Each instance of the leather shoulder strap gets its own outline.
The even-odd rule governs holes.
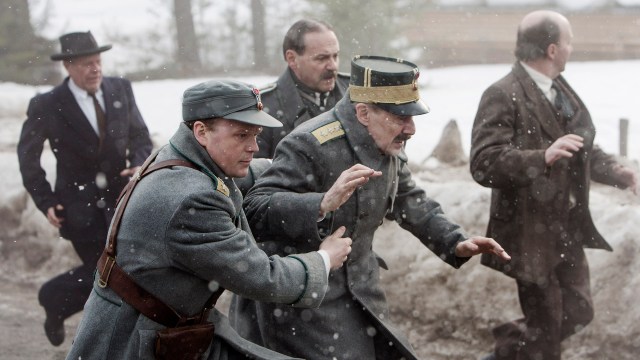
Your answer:
[[[98,286],[104,288],[108,286],[126,302],[147,317],[167,327],[173,327],[186,324],[205,322],[209,312],[225,288],[219,288],[206,302],[203,310],[194,317],[186,317],[140,286],[116,263],[116,239],[121,219],[132,192],[139,181],[147,175],[159,169],[176,166],[183,166],[198,169],[193,163],[185,160],[173,159],[151,164],[157,156],[157,152],[150,156],[120,194],[117,208],[109,233],[108,242],[98,263],[97,270],[99,275]]]

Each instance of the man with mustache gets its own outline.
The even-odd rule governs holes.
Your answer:
[[[374,234],[385,218],[396,221],[442,259],[454,267],[459,267],[472,256],[481,253],[491,253],[505,261],[510,258],[493,239],[482,237],[467,237],[459,226],[448,220],[437,203],[413,182],[403,149],[406,141],[416,132],[413,116],[428,113],[428,107],[421,101],[417,87],[418,69],[414,64],[397,59],[374,56],[362,56],[352,59],[350,87],[332,111],[326,112],[296,128],[280,142],[272,164],[259,178],[245,199],[244,206],[255,238],[267,253],[283,255],[306,252],[317,247],[323,237],[342,226],[353,242],[352,251],[342,268],[329,273],[329,290],[319,308],[299,310],[287,305],[257,302],[241,297],[234,298],[230,311],[231,323],[243,337],[279,352],[311,360],[328,359],[418,359],[407,338],[394,329],[390,322],[385,294],[379,282],[379,267],[387,268],[384,261],[373,252],[372,245]]]
[[[349,82],[349,76],[338,73],[339,56],[339,42],[331,26],[327,22],[304,19],[294,23],[286,33],[283,43],[283,55],[288,66],[275,83],[269,85],[261,90],[265,111],[283,123],[283,127],[275,129],[266,128],[258,138],[259,150],[255,158],[270,158],[274,156],[276,146],[282,138],[300,124],[334,107],[337,101],[342,98]]]

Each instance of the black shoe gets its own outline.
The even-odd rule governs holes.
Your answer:
[[[496,360],[496,357],[494,353],[491,353],[486,356],[481,359],[483,360]]]
[[[52,316],[48,314],[44,323],[44,327],[45,333],[48,339],[53,346],[57,346],[61,345],[64,341],[65,337],[65,333],[63,320],[56,316]]]

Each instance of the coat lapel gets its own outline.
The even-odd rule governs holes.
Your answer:
[[[296,115],[293,119],[293,126],[294,128],[306,121],[310,119],[310,116],[301,100],[300,96],[297,92],[297,87],[290,73],[290,70],[286,70],[277,81],[277,85],[279,89],[283,89],[282,93],[279,96],[283,109],[290,109],[294,111]]]
[[[103,78],[102,85],[101,85],[105,107],[106,136],[111,133],[110,129],[111,129],[115,121],[119,118],[121,118],[118,113],[123,111],[122,106],[120,106],[123,103],[121,99],[116,98],[116,96],[121,95],[115,91],[113,89],[112,83],[107,79]],[[119,106],[116,106],[117,103]]]
[[[589,148],[593,144],[595,136],[595,127],[594,127],[589,113],[586,109],[586,107],[579,97],[567,82],[563,76],[559,76],[556,80],[562,88],[565,94],[568,98],[574,111],[574,116],[567,122],[567,133],[573,133],[583,137],[585,144],[589,144]]]
[[[88,119],[82,111],[68,85],[69,78],[68,77],[61,86],[59,100],[60,104],[59,109],[64,113],[62,118],[66,125],[74,129],[84,138],[90,143],[93,144],[98,145],[99,140],[98,136],[90,124]]]
[[[547,133],[551,138],[556,139],[565,135],[565,131],[562,129],[554,112],[552,106],[534,81],[526,72],[522,66],[517,62],[514,67],[514,73],[517,80],[521,85],[527,98],[525,103],[527,107],[530,107],[530,111],[538,120],[543,131]]]

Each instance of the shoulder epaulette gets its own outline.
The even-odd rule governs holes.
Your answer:
[[[332,122],[314,130],[310,133],[318,140],[320,144],[324,144],[324,143],[333,139],[341,137],[345,135],[345,132],[339,120],[335,120],[337,121]]]
[[[217,182],[216,190],[221,193],[228,197],[229,197],[230,193],[230,191],[228,187],[226,185],[221,179],[216,177],[216,184]]]
[[[277,87],[277,82],[272,82],[260,88],[259,89],[260,93],[263,94],[270,92],[276,89]]]

